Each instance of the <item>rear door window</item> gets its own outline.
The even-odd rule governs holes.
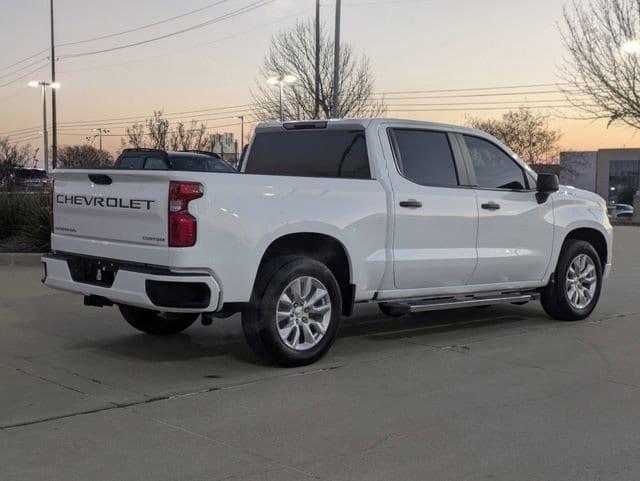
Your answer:
[[[246,162],[245,173],[253,174],[295,176],[368,179],[371,177],[364,130],[337,130],[317,129],[319,130],[262,132],[257,133],[249,152],[249,156]]]
[[[443,132],[411,129],[394,129],[393,133],[395,140],[398,169],[402,175],[413,182],[421,185],[442,186],[457,186],[459,182],[452,153],[447,134]]]

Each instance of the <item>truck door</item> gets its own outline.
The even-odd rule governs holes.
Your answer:
[[[552,201],[537,203],[534,181],[519,163],[500,147],[486,139],[465,134],[461,143],[463,152],[468,160],[471,182],[475,185],[479,214],[477,250],[478,254],[478,265],[470,281],[474,285],[537,282],[543,278],[550,260],[554,231]]]
[[[393,158],[388,165],[393,194],[395,221],[393,248],[394,281],[397,289],[420,289],[442,287],[464,286],[472,275],[477,262],[476,243],[478,213],[475,192],[467,186],[467,175],[461,156],[453,154],[460,152],[456,139],[446,131],[399,127],[386,128],[393,153]]]

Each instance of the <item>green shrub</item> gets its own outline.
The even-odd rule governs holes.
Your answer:
[[[20,216],[20,211],[19,200],[15,194],[3,193],[0,196],[0,241],[16,234]]]
[[[49,199],[47,195],[34,194],[24,204],[24,214],[23,221],[18,225],[17,234],[20,243],[30,250],[38,252],[45,252],[50,250],[50,237],[51,233],[50,220],[50,210]]]
[[[22,251],[50,251],[50,228],[49,199],[48,194],[32,193],[0,193],[0,242],[11,240],[10,244]]]

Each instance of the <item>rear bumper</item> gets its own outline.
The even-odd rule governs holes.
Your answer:
[[[212,312],[219,309],[220,297],[220,286],[212,276],[207,274],[188,274],[158,273],[157,269],[152,269],[120,267],[116,272],[111,286],[104,286],[73,280],[67,257],[49,254],[42,257],[44,270],[43,283],[49,287],[86,296],[99,296],[107,299],[116,304],[122,304],[167,312]],[[191,295],[189,299],[180,300],[180,293],[191,294],[197,290],[196,300]]]

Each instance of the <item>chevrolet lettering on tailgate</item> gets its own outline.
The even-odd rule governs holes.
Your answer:
[[[100,197],[79,195],[56,194],[56,204],[71,204],[81,206],[85,206],[111,208],[136,209],[141,210],[150,210],[152,204],[156,202],[155,200],[135,199],[126,199],[115,197]]]

